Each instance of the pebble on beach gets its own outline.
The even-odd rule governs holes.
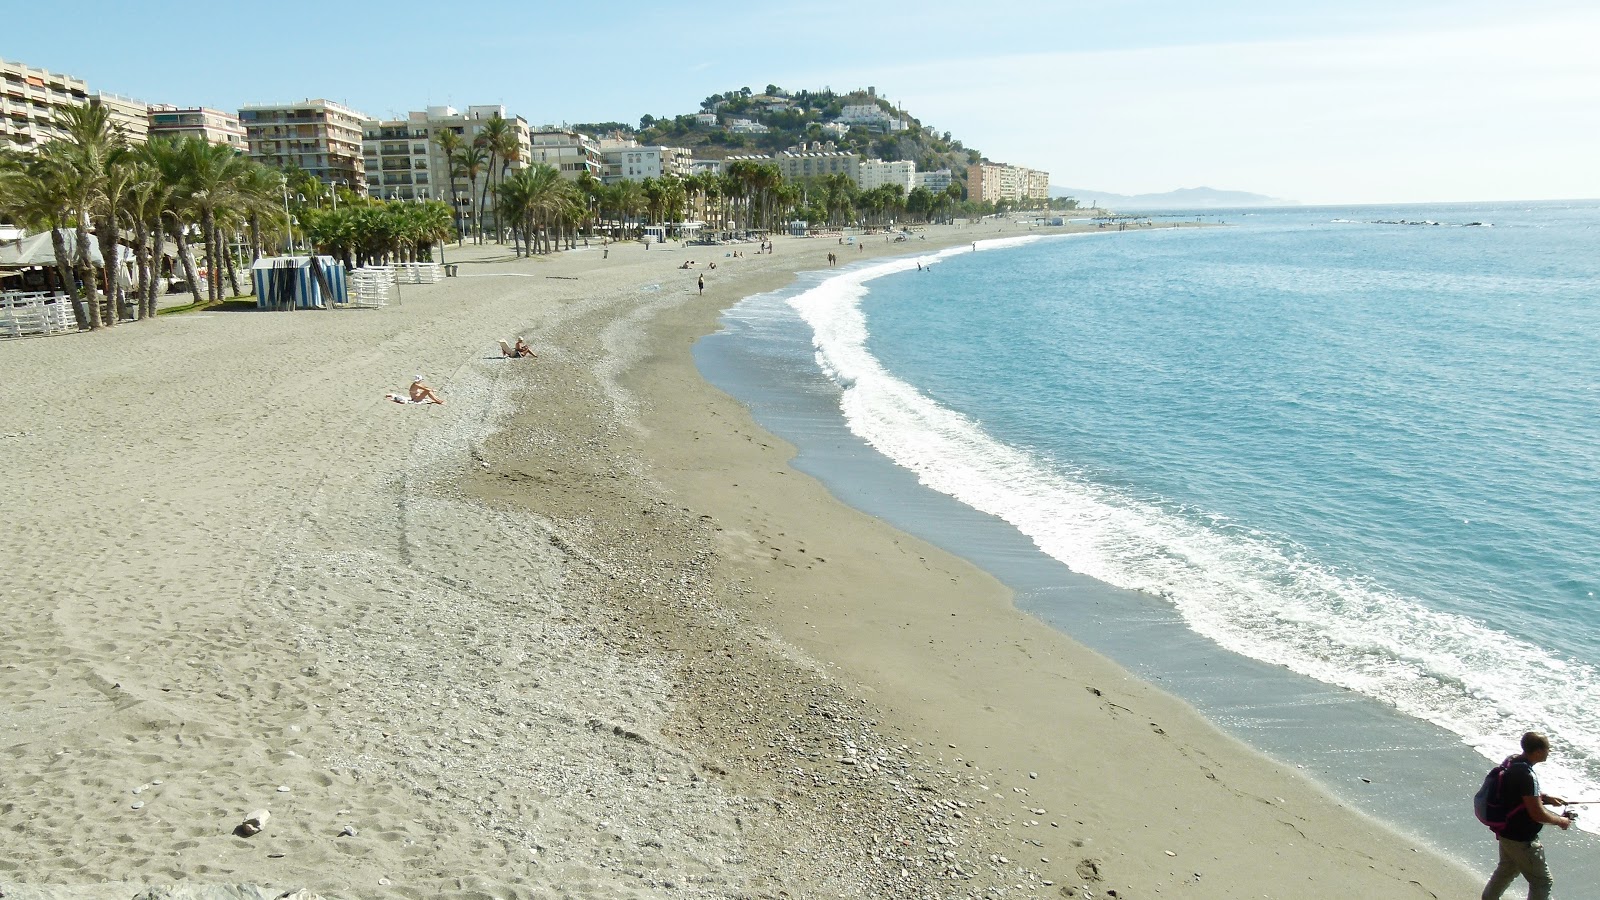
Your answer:
[[[261,831],[270,817],[270,812],[264,809],[251,811],[233,832],[237,835],[243,837],[249,837]]]

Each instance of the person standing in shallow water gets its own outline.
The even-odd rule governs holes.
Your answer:
[[[1501,779],[1498,805],[1513,810],[1498,838],[1499,862],[1481,896],[1482,900],[1499,900],[1514,879],[1520,875],[1529,882],[1528,900],[1550,900],[1553,882],[1538,834],[1546,823],[1566,830],[1572,825],[1572,818],[1553,814],[1545,807],[1566,805],[1563,799],[1541,793],[1533,767],[1549,757],[1549,740],[1540,732],[1528,732],[1521,737],[1522,754],[1513,758]]]

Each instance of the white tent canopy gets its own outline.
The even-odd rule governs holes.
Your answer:
[[[18,240],[0,243],[0,267],[55,266],[56,260],[50,232],[41,232]],[[103,265],[103,257],[97,242],[91,239],[88,246],[90,259],[97,266]],[[66,250],[70,256],[76,251],[76,232],[68,230],[64,234]]]

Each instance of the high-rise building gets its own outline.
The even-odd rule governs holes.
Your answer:
[[[406,120],[368,120],[363,125],[363,150],[365,174],[368,195],[379,198],[404,200],[446,198],[450,195],[446,186],[448,169],[441,165],[440,172],[447,174],[444,180],[436,179],[428,121],[425,113],[412,113]]]
[[[982,160],[968,168],[968,200],[994,202],[1002,200],[1013,202],[1024,200],[1048,200],[1049,173],[1045,171]]]
[[[262,104],[245,106],[239,110],[239,122],[245,129],[249,156],[255,161],[272,168],[298,167],[331,187],[337,185],[358,192],[366,192],[367,182],[362,152],[363,124],[369,118],[361,113],[325,99],[309,99],[293,104]]]
[[[246,132],[236,115],[203,107],[180,108],[169,105],[155,105],[150,107],[148,118],[149,135],[180,139],[191,136],[200,138],[211,143],[230,147],[241,153],[247,152]]]
[[[90,104],[107,110],[112,126],[121,132],[127,141],[133,144],[143,144],[147,142],[149,105],[141,101],[105,92],[94,92],[89,95]]]
[[[0,145],[28,151],[62,135],[55,125],[55,111],[63,107],[83,105],[88,102],[87,84],[84,80],[15,62],[0,59]]]

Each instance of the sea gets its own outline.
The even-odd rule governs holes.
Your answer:
[[[845,501],[971,560],[1013,588],[1020,607],[1183,699],[1220,727],[1284,764],[1298,767],[1340,799],[1474,868],[1493,866],[1492,837],[1471,815],[1471,797],[1486,771],[1532,729],[1551,737],[1551,759],[1539,767],[1544,791],[1574,799],[1600,798],[1600,201],[1170,211],[1077,234],[1039,225],[1025,236],[991,239],[994,224],[972,223],[967,245],[882,258],[806,275],[785,290],[744,299],[695,350],[702,372],[798,449],[796,463]],[[1600,841],[1576,831],[1546,840],[1563,895],[1600,897]],[[1579,828],[1600,833],[1600,804],[1584,807]]]

